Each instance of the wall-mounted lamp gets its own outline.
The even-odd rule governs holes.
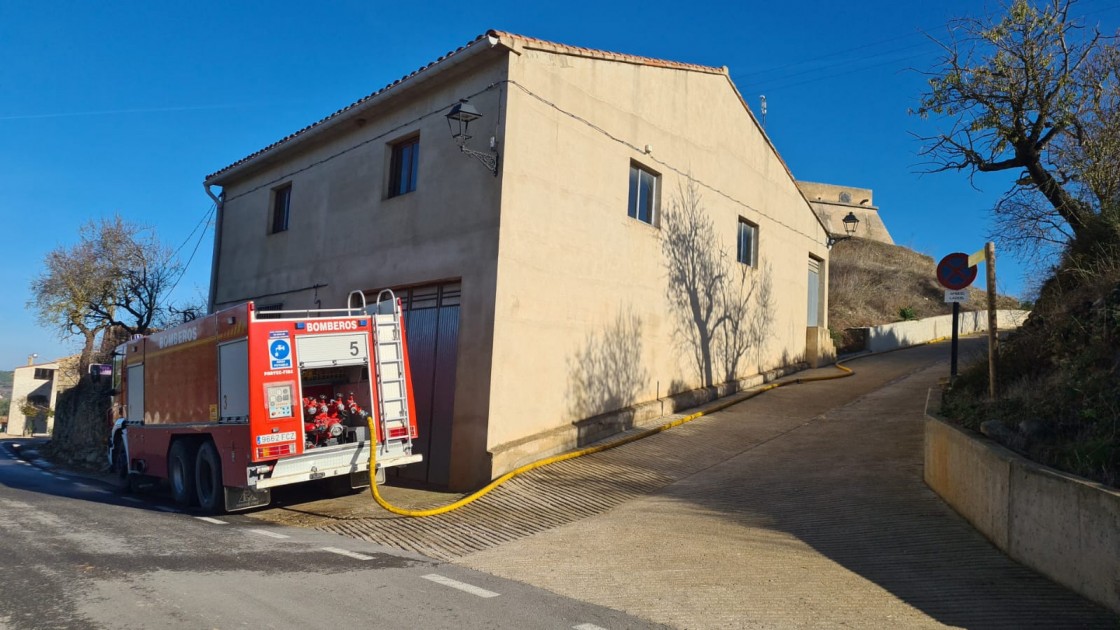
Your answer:
[[[497,177],[499,156],[495,146],[495,138],[490,138],[490,152],[472,150],[465,145],[471,137],[468,132],[470,122],[481,119],[482,115],[467,99],[461,99],[446,115],[452,137],[459,147],[460,151],[480,161]]]
[[[830,234],[827,239],[827,246],[830,250],[834,244],[840,241],[847,240],[853,237],[860,222],[853,212],[849,212],[842,220],[846,234],[846,236],[834,236]]]

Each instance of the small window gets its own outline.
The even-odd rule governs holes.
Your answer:
[[[417,183],[419,156],[419,135],[392,145],[389,188],[389,197],[394,197],[415,191]]]
[[[35,368],[33,378],[36,380],[52,380],[54,375],[54,370],[47,368]]]
[[[289,214],[292,184],[290,184],[274,189],[273,194],[271,233],[279,233],[287,230],[289,223]]]
[[[737,243],[737,260],[742,263],[752,267],[757,266],[758,232],[758,226],[740,217],[738,224]]]
[[[630,167],[629,180],[628,216],[651,225],[656,225],[657,202],[659,193],[659,175],[647,170],[640,166],[632,163]]]

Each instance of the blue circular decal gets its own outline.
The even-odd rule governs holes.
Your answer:
[[[286,340],[279,339],[271,342],[270,347],[270,355],[275,360],[285,360],[290,354],[290,346]]]

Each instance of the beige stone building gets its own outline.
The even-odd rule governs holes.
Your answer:
[[[74,356],[47,362],[35,363],[33,357],[29,358],[27,365],[15,368],[13,372],[12,395],[7,424],[7,433],[14,435],[49,434],[53,433],[54,419],[53,413],[59,393],[72,386],[77,382],[77,371],[78,356]],[[36,407],[42,411],[29,417],[23,413],[22,406],[28,403]]]
[[[893,245],[893,240],[873,201],[873,191],[869,189],[811,182],[799,181],[797,185],[831,233],[841,236],[845,234],[843,220],[850,212],[859,220],[854,236],[875,240]]]
[[[590,50],[492,31],[406,77],[205,178],[208,191],[220,193],[211,292],[212,309],[254,299],[258,305],[291,309],[342,306],[353,288],[373,298],[382,288],[394,288],[405,304],[424,461],[404,473],[438,486],[470,488],[525,462],[582,444],[782,370],[831,355],[826,318],[827,232],[724,69]],[[461,118],[472,119],[465,135],[448,115],[458,102]]]

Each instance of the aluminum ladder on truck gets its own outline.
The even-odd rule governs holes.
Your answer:
[[[381,434],[376,461],[391,464],[391,460],[412,455],[413,449],[409,414],[408,385],[406,381],[404,348],[401,336],[401,313],[398,300],[391,290],[382,290],[379,295],[376,305],[371,308],[375,334],[374,345],[379,417]],[[379,465],[376,473],[379,480],[383,480],[383,466]]]

